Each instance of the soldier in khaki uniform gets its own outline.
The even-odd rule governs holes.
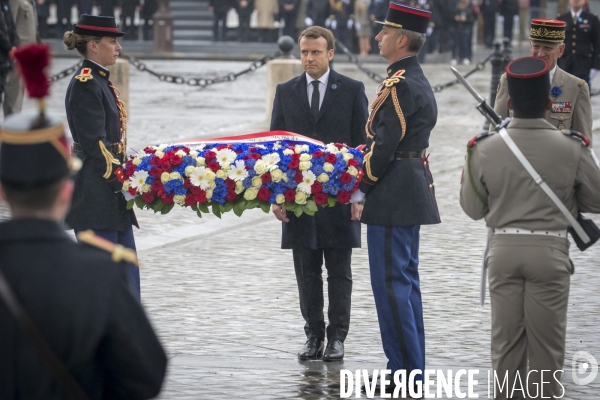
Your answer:
[[[499,135],[485,133],[469,141],[466,165],[460,195],[461,206],[467,215],[476,220],[484,218],[487,226],[493,230],[489,245],[487,259],[492,316],[491,362],[500,382],[508,375],[508,387],[511,391],[517,372],[526,385],[528,366],[530,371],[551,370],[544,375],[532,371],[528,381],[531,396],[540,388],[534,385],[544,381],[544,396],[561,396],[562,390],[558,383],[559,373],[553,374],[563,368],[570,276],[573,272],[573,266],[569,258],[569,242],[566,236],[569,223],[565,216],[535,182]],[[506,82],[510,100],[507,105],[513,110],[514,118],[507,129],[509,135],[535,169],[574,216],[581,212],[600,213],[600,170],[593,160],[586,136],[576,132],[557,129],[545,120],[544,115],[551,102],[547,96],[550,86],[548,65],[543,59],[528,57],[513,61],[508,65]],[[520,399],[521,391],[501,394],[497,399]]]
[[[530,42],[530,50],[531,56],[542,58],[548,62],[550,70],[550,80],[551,84],[550,95],[552,106],[545,114],[545,119],[559,129],[571,129],[583,133],[592,141],[592,115],[589,88],[585,81],[566,72],[557,66],[557,60],[564,54],[565,22],[556,20],[533,19],[531,23]],[[509,116],[509,110],[507,104],[508,94],[506,80],[506,73],[501,78],[495,102],[494,109],[501,117],[505,118]]]
[[[38,23],[35,0],[9,0],[9,5],[21,44],[24,45],[35,42],[38,38],[37,33]],[[7,75],[3,108],[5,117],[11,114],[20,112],[22,108],[24,89],[20,78],[17,72],[13,69]]]

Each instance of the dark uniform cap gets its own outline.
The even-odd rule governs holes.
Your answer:
[[[390,27],[412,31],[420,33],[426,33],[429,23],[430,18],[432,13],[429,11],[400,4],[390,2],[387,16],[385,22],[376,21],[376,23],[385,25]]]
[[[97,16],[82,14],[79,19],[78,23],[74,25],[73,31],[75,34],[102,37],[106,36],[111,37],[121,37],[126,34],[118,30],[114,17],[104,16]]]
[[[81,161],[77,158],[72,157],[69,151],[69,144],[65,135],[62,120],[58,117],[45,115],[42,119],[38,113],[27,113],[8,116],[0,132],[0,182],[14,189],[21,190],[28,190],[43,187],[59,181],[80,169]]]
[[[558,43],[564,42],[565,38],[566,23],[564,21],[545,19],[532,19],[531,21],[530,40]]]
[[[545,59],[534,57],[525,57],[511,61],[506,68],[507,82],[509,98],[524,100],[531,98],[537,98],[543,95],[548,96],[550,89],[549,66]]]

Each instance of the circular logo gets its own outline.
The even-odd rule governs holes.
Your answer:
[[[578,351],[573,355],[572,362],[572,374],[573,382],[577,385],[583,386],[593,382],[598,374],[598,362],[590,353],[583,351]]]

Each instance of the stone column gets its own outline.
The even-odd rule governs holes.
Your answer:
[[[294,47],[294,40],[288,36],[283,36],[278,40],[278,45],[282,53],[281,58],[275,59],[267,62],[267,75],[266,104],[266,117],[268,121],[270,121],[272,112],[273,101],[275,96],[276,88],[278,84],[286,82],[298,76],[304,72],[301,61],[295,58],[291,54],[291,52]]]
[[[125,102],[126,110],[128,114],[130,109],[129,104],[129,92],[130,70],[130,65],[128,61],[123,59],[119,58],[116,64],[108,67],[110,74],[110,80],[115,87],[120,91],[120,96],[119,98]]]

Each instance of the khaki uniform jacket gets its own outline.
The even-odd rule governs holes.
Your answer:
[[[34,42],[37,40],[37,25],[38,23],[37,18],[36,3],[32,0],[9,0],[9,5],[16,27],[18,35],[22,45]]]
[[[561,95],[556,97],[550,97],[553,103],[560,102],[571,102],[571,112],[553,112],[549,109],[546,114],[546,120],[550,122],[554,127],[561,129],[575,130],[586,135],[592,141],[592,112],[590,99],[589,88],[586,82],[568,73],[557,67],[551,86],[552,87],[558,86],[562,89]],[[508,98],[508,92],[505,73],[501,78],[494,107],[495,111],[503,118],[512,117],[512,112],[509,113],[507,102]],[[490,126],[490,131],[494,130],[494,126]]]
[[[460,204],[467,215],[476,220],[484,218],[489,228],[514,227],[536,230],[561,230],[569,227],[569,222],[552,201],[534,181],[503,140],[498,134],[492,134],[488,137],[481,139],[468,148],[469,153],[463,175],[460,196]],[[523,119],[515,118],[509,125],[507,132],[534,168],[576,218],[578,212],[600,213],[600,170],[593,160],[588,147],[580,140],[567,135],[555,128],[544,119]]]
[[[257,23],[256,28],[263,29],[273,29],[275,20],[274,19],[274,14],[278,9],[278,0],[255,0],[255,6],[257,10]]]

